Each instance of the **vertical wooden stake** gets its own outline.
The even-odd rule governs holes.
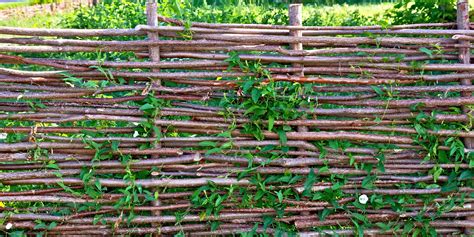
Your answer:
[[[469,5],[468,0],[457,0],[457,29],[462,30],[470,30],[469,15]],[[459,44],[463,46],[459,50],[459,61],[464,64],[470,64],[470,56],[471,58],[470,49],[470,41],[460,40]],[[466,148],[471,149],[474,147],[474,139],[470,138],[464,138],[464,143]],[[467,227],[465,230],[465,234],[468,236],[474,235],[474,229]],[[471,79],[463,79],[459,82],[463,85],[472,85]],[[467,114],[471,114],[472,112],[467,106],[463,106],[463,112]],[[462,97],[468,97],[472,96],[472,92],[462,92]],[[474,216],[468,216],[465,220],[474,221]],[[474,203],[470,203],[469,205],[474,205]]]
[[[296,4],[290,4],[289,7],[289,20],[290,26],[302,26],[302,14],[303,4],[299,3],[294,3]],[[292,50],[303,50],[303,46],[302,43],[296,43],[294,44],[290,44],[291,51]],[[296,76],[304,76],[303,67],[303,65],[295,63],[295,64],[291,65],[295,68],[301,68],[300,72],[295,73]],[[290,30],[290,36],[299,37],[303,36],[302,35],[302,31],[298,30]],[[305,126],[298,126],[298,132],[308,132],[308,128]]]
[[[147,24],[150,26],[157,27],[158,25],[157,3],[156,0],[147,0],[146,8]],[[155,62],[160,62],[160,50],[159,46],[149,46],[149,55],[150,61]],[[148,39],[154,41],[159,40],[159,36],[158,32],[148,32]],[[151,82],[154,85],[161,85],[161,80],[156,79]],[[152,206],[160,206],[160,202],[158,198],[157,200],[152,202]],[[162,213],[159,211],[152,211],[152,215],[158,216]],[[154,148],[161,148],[161,143],[157,142]],[[161,134],[157,134],[153,133],[153,137],[161,137]],[[152,69],[153,72],[158,72],[160,69]],[[158,132],[161,133],[161,127],[158,127]],[[158,155],[153,155],[152,158],[158,158]],[[159,225],[153,225],[153,227],[159,227]],[[160,234],[158,233],[153,236],[159,236]],[[160,189],[156,189],[155,192]]]
[[[147,11],[146,13],[147,17],[147,24],[150,26],[157,27],[158,25],[157,10],[157,4],[156,0],[148,0],[147,3],[146,7]],[[160,60],[160,50],[159,46],[150,46],[149,49],[149,57],[151,61],[155,62],[159,62]],[[154,41],[159,40],[159,34],[156,32],[149,32],[148,35],[148,39]],[[161,84],[161,80],[155,80],[154,82],[159,85]],[[152,69],[155,72],[160,70],[158,69]]]
[[[289,22],[290,26],[302,26],[302,14],[303,4],[301,3],[294,3],[289,5]],[[297,76],[304,76],[303,65],[296,63],[295,63],[291,65],[295,68],[301,68],[301,71],[294,74]],[[293,50],[303,50],[303,44],[301,43],[296,43],[294,44],[290,44],[290,49]],[[292,36],[297,37],[301,37],[302,35],[302,31],[298,30],[290,30],[289,34]],[[298,126],[297,129],[298,132],[308,132],[308,127],[304,126]],[[303,212],[302,215],[310,215],[310,213],[308,212]],[[300,148],[297,150],[303,151],[306,149]]]
[[[290,4],[289,7],[289,22],[290,26],[302,26],[302,12],[303,4],[299,3],[297,4]],[[290,30],[290,36],[301,37],[302,35],[302,31],[298,30]],[[294,50],[302,50],[303,48],[302,43],[294,43],[296,44],[291,44],[291,49]]]

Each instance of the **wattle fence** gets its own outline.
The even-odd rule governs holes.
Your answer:
[[[31,234],[44,231],[52,235],[142,235],[147,234],[224,235],[247,232],[275,235],[337,235],[472,234],[474,210],[472,138],[472,118],[474,66],[470,62],[474,31],[470,30],[467,1],[458,1],[458,23],[436,23],[383,27],[378,26],[334,27],[301,26],[301,5],[290,5],[290,26],[230,24],[189,23],[156,15],[156,4],[151,1],[147,6],[148,25],[138,26],[134,29],[42,29],[0,28],[0,190],[0,231]]]

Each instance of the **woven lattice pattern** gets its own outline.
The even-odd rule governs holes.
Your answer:
[[[320,234],[324,231],[331,233],[395,234],[436,231],[441,235],[463,233],[474,226],[469,217],[473,215],[472,163],[468,147],[474,133],[470,131],[474,68],[468,61],[472,30],[456,30],[456,24],[446,23],[399,26],[386,29],[379,27],[313,27],[195,23],[184,28],[180,21],[159,17],[162,26],[138,26],[134,29],[109,29],[101,30],[0,28],[0,136],[0,174],[3,229],[35,233],[40,230],[55,234],[134,234],[161,233],[167,235],[182,233],[201,235],[253,232],[275,234],[284,232]]]

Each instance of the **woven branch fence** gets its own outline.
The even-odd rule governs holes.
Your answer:
[[[474,66],[470,62],[474,31],[469,29],[467,1],[458,1],[458,22],[392,26],[329,27],[301,26],[301,5],[290,5],[290,26],[198,23],[187,23],[157,15],[156,2],[150,1],[147,6],[148,24],[129,29],[44,29],[0,28],[0,135],[1,231],[31,234],[43,231],[51,235],[175,235],[225,235],[247,232],[275,235],[359,235],[447,234],[470,235],[474,224],[472,156],[471,106],[474,102],[473,92]]]

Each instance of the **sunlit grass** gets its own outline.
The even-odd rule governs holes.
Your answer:
[[[5,3],[0,2],[0,10],[3,10],[17,7],[24,6],[28,5],[28,2],[3,2]]]
[[[33,17],[17,16],[10,17],[6,19],[0,21],[0,26],[18,27],[33,28],[55,28],[59,27],[59,23],[61,19],[62,15],[60,14],[37,14]]]
[[[380,3],[378,4],[360,4],[354,5],[344,4],[340,5],[338,4],[329,6],[311,5],[305,5],[304,8],[309,9],[313,8],[317,8],[321,10],[321,11],[334,12],[342,13],[352,11],[358,10],[359,11],[361,15],[369,17],[372,16],[379,14],[383,14],[384,12],[392,7],[393,7],[393,3]]]

